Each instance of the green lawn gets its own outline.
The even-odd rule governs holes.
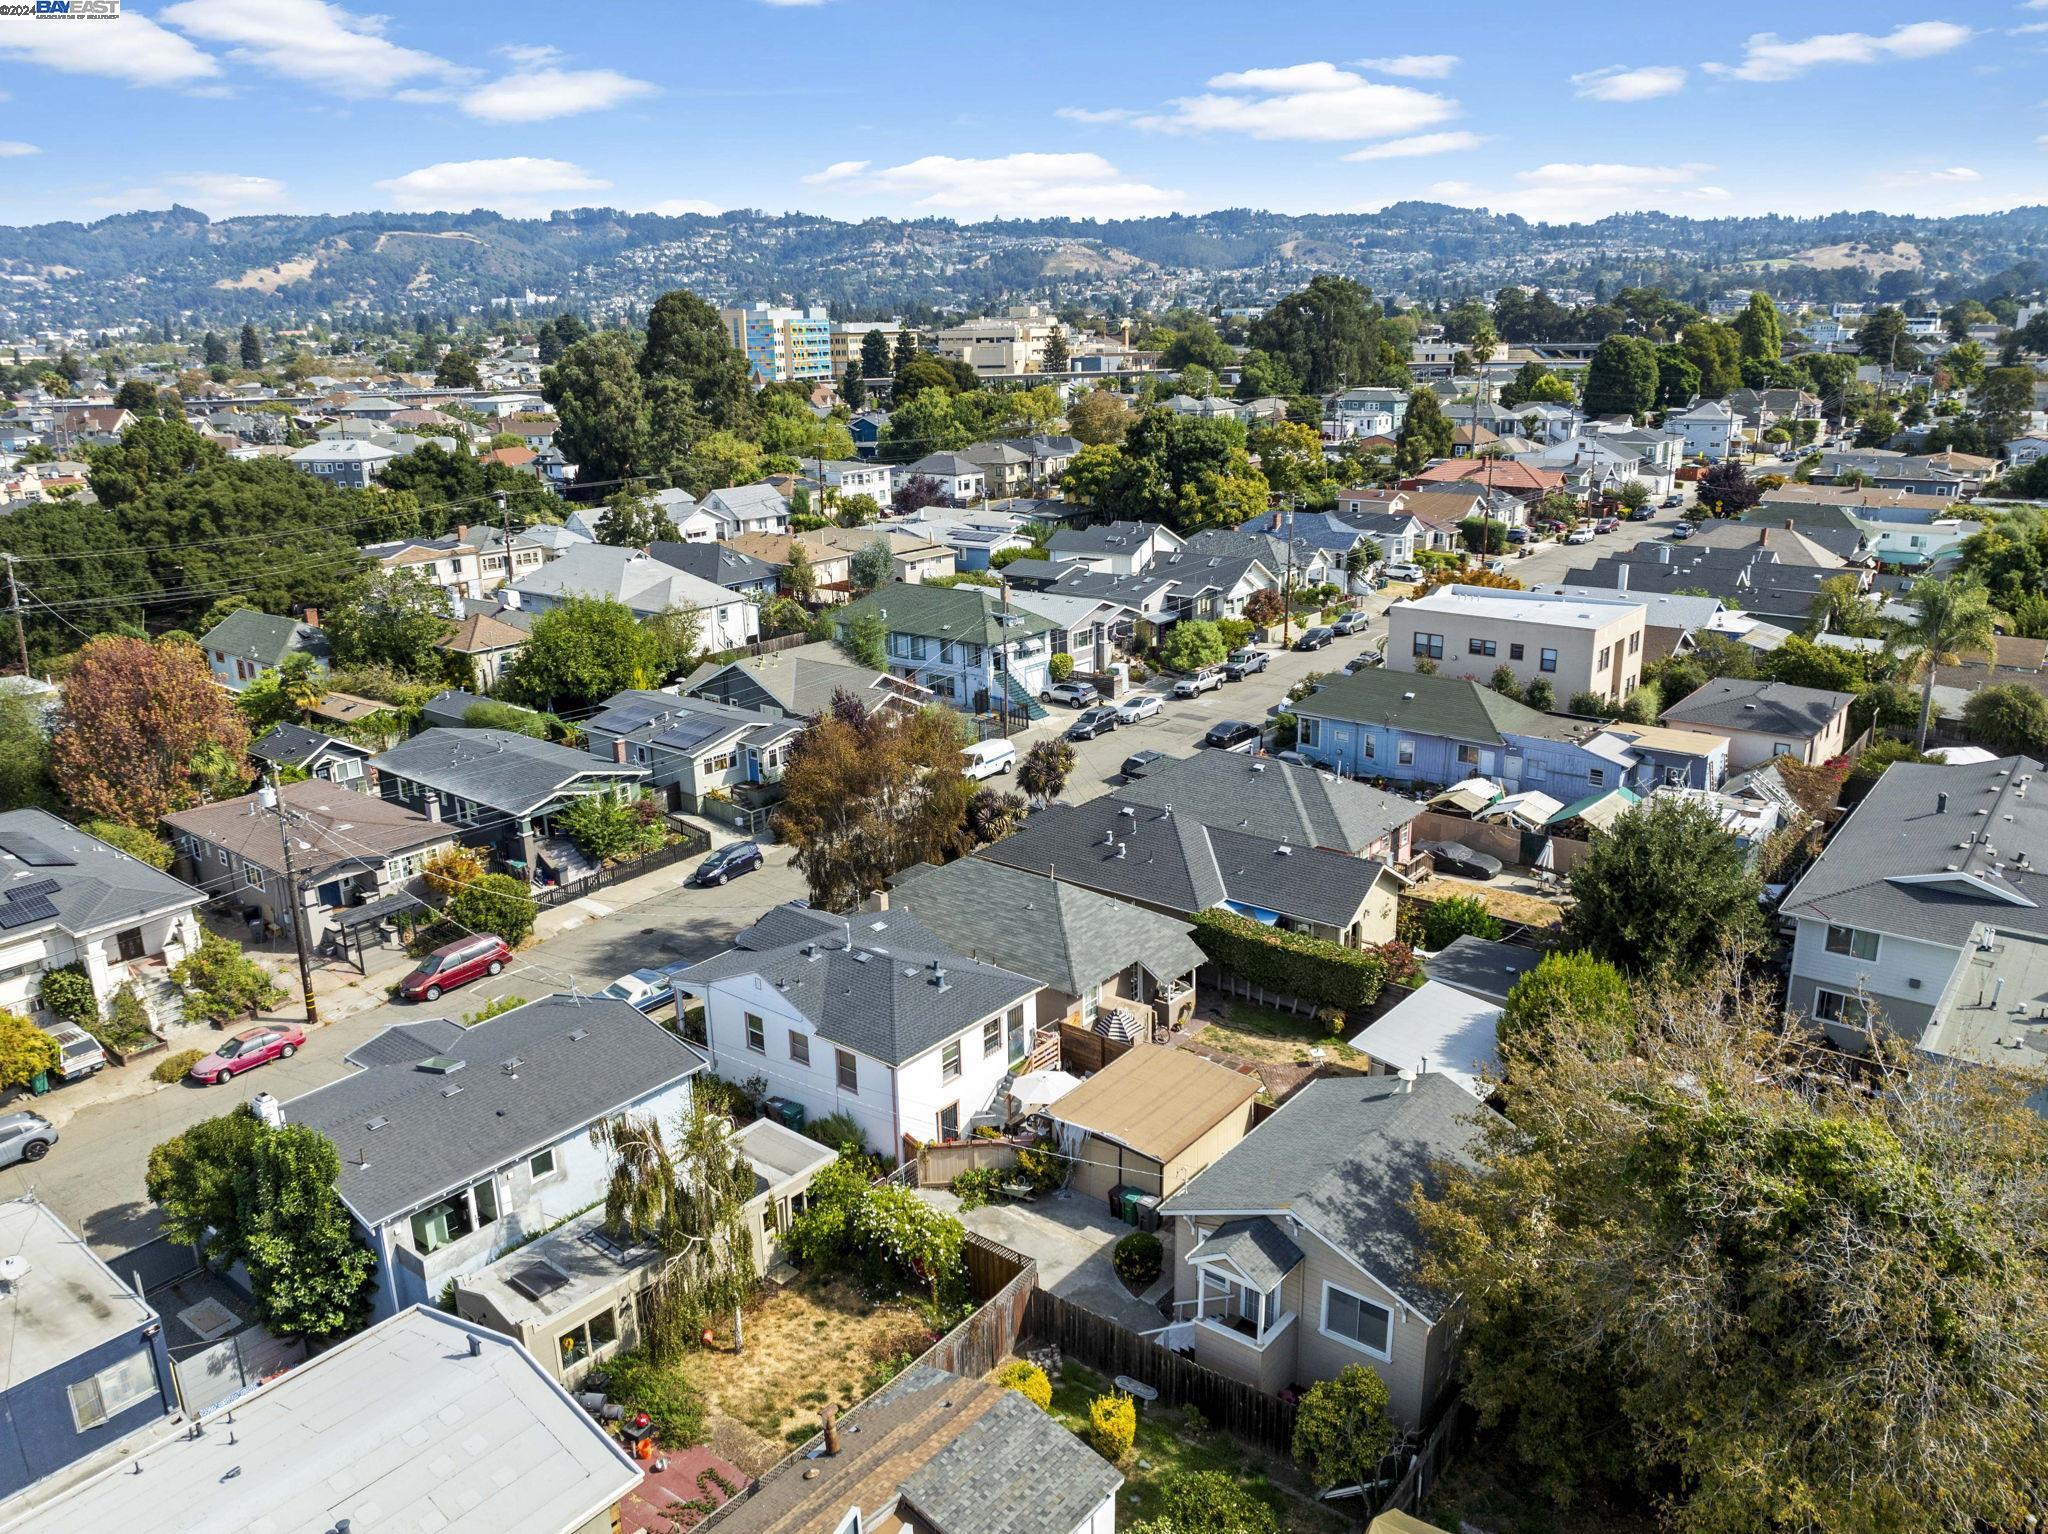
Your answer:
[[[1340,1038],[1327,1032],[1313,1017],[1299,1016],[1253,1003],[1233,1000],[1227,1003],[1225,1021],[1208,1021],[1198,1041],[1257,1062],[1313,1064],[1312,1047],[1321,1047],[1327,1060],[1342,1063],[1363,1058]]]
[[[1312,1501],[1289,1461],[1236,1440],[1212,1426],[1193,1431],[1184,1410],[1155,1405],[1139,1410],[1132,1462],[1124,1467],[1126,1481],[1119,1498],[1119,1527],[1159,1515],[1156,1481],[1169,1470],[1221,1471],[1273,1509],[1283,1534],[1341,1534],[1352,1526],[1342,1516]],[[1053,1382],[1052,1415],[1078,1434],[1086,1424],[1089,1402],[1112,1389],[1110,1382],[1087,1368],[1066,1362]]]

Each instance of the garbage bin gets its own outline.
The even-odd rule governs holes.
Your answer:
[[[47,1071],[38,1071],[32,1078],[30,1085],[32,1095],[39,1096],[47,1094],[50,1089],[49,1075]]]

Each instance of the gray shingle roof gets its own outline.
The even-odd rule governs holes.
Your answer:
[[[918,865],[898,875],[891,907],[909,912],[956,949],[1033,978],[1069,996],[1079,996],[1138,962],[1158,978],[1177,978],[1200,966],[1204,957],[1183,923],[1079,887],[992,862],[968,858],[944,866]]]
[[[554,995],[450,1035],[445,1021],[400,1026],[352,1053],[357,1073],[285,1103],[286,1121],[316,1129],[334,1143],[343,1163],[338,1192],[365,1224],[377,1225],[548,1145],[704,1069],[705,1060],[673,1033],[622,1002]],[[450,1075],[421,1069],[427,1044],[466,1064]]]
[[[987,645],[1010,643],[1050,631],[1055,626],[1045,618],[1003,601],[998,592],[975,586],[944,587],[895,581],[882,585],[869,595],[839,609],[832,620],[844,632],[860,617],[870,612],[881,615],[887,631]]]
[[[244,608],[228,615],[198,640],[203,649],[254,661],[264,668],[277,668],[292,653],[302,651],[325,663],[330,655],[327,639],[320,629],[289,619]]]
[[[689,543],[658,541],[650,544],[648,552],[654,559],[714,584],[730,589],[744,584],[762,582],[773,583],[777,577],[777,568],[752,556],[718,543]]]
[[[1437,1302],[1416,1279],[1423,1241],[1408,1200],[1416,1182],[1431,1188],[1439,1182],[1434,1163],[1472,1165],[1483,1122],[1498,1119],[1448,1077],[1431,1071],[1409,1084],[1394,1076],[1327,1078],[1310,1082],[1231,1150],[1162,1204],[1164,1213],[1291,1214],[1421,1313],[1433,1317]]]
[[[324,752],[361,759],[369,757],[373,753],[358,744],[289,722],[281,722],[248,748],[250,757],[282,766],[306,766]]]
[[[1201,750],[1188,757],[1154,762],[1140,780],[1120,787],[1112,797],[1122,802],[1157,808],[1167,806],[1214,826],[1235,829],[1298,846],[1320,847],[1354,854],[1363,852],[1414,819],[1423,807],[1408,799],[1305,766],[1211,750]]]
[[[734,948],[680,972],[679,984],[693,990],[713,981],[760,976],[828,1040],[893,1065],[903,1064],[991,1015],[1025,999],[1041,987],[1037,980],[960,954],[911,914],[893,911],[862,913],[843,919],[786,907],[771,912],[754,928],[739,934]]]
[[[1301,1248],[1267,1217],[1256,1216],[1225,1223],[1212,1231],[1189,1256],[1190,1262],[1202,1257],[1220,1258],[1231,1263],[1258,1291],[1271,1291],[1305,1258]]]
[[[1781,913],[1959,947],[1967,940],[1972,925],[1982,922],[2034,935],[2048,935],[2048,871],[2048,806],[2023,779],[2044,771],[2039,763],[2017,756],[1986,763],[1953,766],[1893,764],[1840,828],[1787,897]]]
[[[79,936],[131,925],[137,917],[196,906],[206,898],[202,892],[118,850],[40,809],[18,809],[0,813],[0,906],[21,902],[18,912],[27,918],[4,929],[10,939],[50,927]],[[57,887],[29,895],[18,892],[51,884]]]
[[[371,760],[377,772],[401,778],[511,814],[531,813],[577,777],[594,774],[636,782],[649,774],[647,768],[601,761],[590,754],[507,730],[433,727]]]
[[[281,786],[279,799],[291,816],[295,874],[302,890],[358,868],[380,868],[389,857],[454,841],[457,829],[397,803],[315,777]],[[176,832],[204,841],[283,878],[283,851],[275,818],[261,811],[257,793],[197,806],[166,816],[163,823]]]
[[[1711,680],[1660,715],[1666,721],[1806,738],[1820,733],[1855,700],[1853,694],[1801,687],[1773,681],[1724,677]]]
[[[1423,969],[1428,978],[1475,996],[1502,1002],[1517,979],[1538,964],[1543,955],[1538,950],[1466,935],[1456,939],[1439,952],[1422,960]]]
[[[1031,817],[1023,829],[975,854],[987,860],[1055,876],[1119,898],[1190,915],[1232,902],[1326,925],[1349,925],[1382,871],[1380,862],[1206,826],[1193,815],[1124,805],[1105,797],[1076,806],[1055,805]]]

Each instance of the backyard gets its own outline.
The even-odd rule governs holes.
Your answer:
[[[1213,1049],[1259,1063],[1313,1065],[1320,1059],[1338,1064],[1362,1058],[1340,1037],[1332,1034],[1312,1016],[1297,1016],[1289,1012],[1241,1000],[1225,1000],[1218,1010],[1205,1007],[1201,1014],[1204,1025],[1194,1043],[1198,1051]]]
[[[1592,1495],[1575,1502],[1566,1512],[1529,1488],[1528,1479],[1500,1445],[1490,1443],[1483,1432],[1452,1457],[1446,1473],[1424,1500],[1420,1513],[1427,1523],[1454,1533],[1464,1527],[1478,1527],[1492,1534],[1650,1534],[1658,1525],[1653,1517],[1616,1511]]]
[[[1500,921],[1542,929],[1560,926],[1564,908],[1556,901],[1499,884],[1449,878],[1434,874],[1404,892],[1403,899],[1421,903],[1461,896],[1476,898]]]
[[[843,1409],[877,1389],[936,1340],[919,1315],[907,1305],[878,1305],[864,1299],[851,1285],[804,1276],[786,1286],[763,1284],[744,1313],[744,1350],[735,1354],[726,1343],[688,1354],[677,1366],[706,1404],[710,1449],[752,1475],[759,1475],[819,1430],[819,1410],[827,1404]]]
[[[1290,1461],[1238,1441],[1221,1431],[1204,1425],[1186,1409],[1153,1405],[1138,1412],[1136,1438],[1130,1462],[1123,1467],[1126,1480],[1118,1500],[1118,1526],[1159,1516],[1157,1481],[1168,1471],[1221,1471],[1274,1510],[1281,1534],[1343,1534],[1354,1522],[1313,1500]],[[1090,1401],[1112,1389],[1110,1382],[1083,1366],[1068,1361],[1053,1379],[1052,1415],[1077,1434],[1085,1426]]]

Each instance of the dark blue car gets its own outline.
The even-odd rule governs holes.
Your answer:
[[[750,840],[732,844],[715,852],[705,859],[690,877],[689,883],[696,886],[723,885],[731,879],[761,867],[763,860],[762,850],[756,842]]]

